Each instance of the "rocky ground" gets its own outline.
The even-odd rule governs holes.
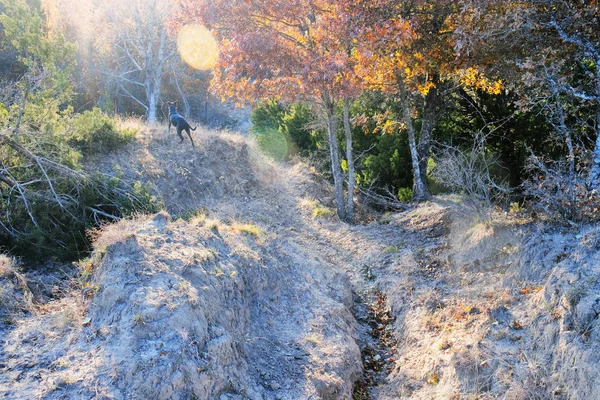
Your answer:
[[[402,213],[381,215],[364,211],[360,225],[343,224],[334,217],[328,189],[306,165],[275,165],[260,155],[250,140],[231,133],[196,132],[196,148],[178,142],[162,128],[147,130],[125,150],[94,161],[105,173],[117,169],[124,177],[149,182],[167,210],[106,226],[97,236],[94,254],[73,268],[50,266],[42,272],[19,273],[13,260],[0,258],[0,313],[3,339],[0,349],[0,394],[6,398],[28,398],[335,399],[494,399],[585,399],[600,398],[598,381],[600,231],[599,227],[547,228],[521,216],[498,213],[490,220],[477,219],[454,197],[438,199]]]

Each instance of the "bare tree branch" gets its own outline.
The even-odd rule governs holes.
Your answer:
[[[358,190],[369,202],[385,207],[395,210],[406,210],[410,208],[409,205],[396,199],[396,197],[386,189],[386,195],[382,195],[375,192],[370,189],[358,186],[357,185]]]

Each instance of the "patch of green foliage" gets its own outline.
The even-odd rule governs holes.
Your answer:
[[[282,123],[280,129],[286,137],[291,138],[298,152],[302,155],[307,155],[311,152],[316,151],[320,143],[321,136],[318,131],[314,130],[310,126],[316,119],[308,107],[300,103],[296,103],[288,107],[282,118]]]
[[[289,144],[284,135],[278,129],[272,128],[267,128],[263,130],[256,136],[258,145],[262,152],[274,159],[274,160],[279,161],[285,160],[289,158]]]
[[[114,191],[121,195],[115,198],[114,207],[115,211],[120,215],[131,215],[139,212],[150,213],[155,213],[161,210],[163,206],[156,196],[151,194],[151,186],[149,182],[145,184],[140,181],[128,182],[122,179],[122,176],[112,176],[107,183],[106,190],[110,192]],[[103,180],[103,177],[99,175],[97,180]]]
[[[293,104],[289,106],[285,106],[275,100],[261,102],[253,111],[251,117],[252,126],[251,131],[256,135],[259,146],[264,153],[279,161],[288,159],[296,154],[307,155],[311,152],[317,150],[319,134],[309,127],[314,118],[309,108],[301,104]]]
[[[518,202],[511,202],[509,206],[509,213],[512,214],[518,214],[524,211],[524,207]]]
[[[113,150],[132,140],[137,132],[130,130],[121,130],[113,119],[96,109],[79,114],[73,113],[73,73],[75,65],[75,46],[67,41],[59,32],[48,33],[47,24],[40,9],[23,0],[0,0],[0,22],[3,26],[5,43],[16,55],[16,70],[22,71],[13,85],[18,98],[7,106],[0,104],[0,170],[3,179],[0,183],[0,241],[2,249],[31,260],[59,259],[64,260],[80,258],[89,248],[87,230],[109,221],[139,212],[154,212],[160,209],[160,202],[150,193],[150,187],[140,182],[125,181],[119,172],[109,176],[84,170],[82,162],[87,155]]]
[[[395,253],[399,251],[399,248],[396,246],[389,246],[384,249],[384,252],[388,254]]]
[[[387,188],[394,191],[404,188],[412,187],[413,183],[411,158],[408,143],[408,137],[405,130],[398,124],[394,122],[401,119],[394,111],[399,106],[378,92],[365,92],[355,100],[350,110],[352,116],[361,116],[362,122],[353,126],[352,131],[355,154],[364,154],[356,162],[357,184],[364,186],[371,187],[376,190],[380,188]],[[395,128],[383,132],[380,127],[386,124]],[[381,116],[387,112],[385,119]]]
[[[8,107],[9,120],[14,124],[20,114],[24,123],[43,133],[55,132],[61,129],[62,117],[71,113],[73,108],[68,106],[73,94],[72,75],[76,66],[76,46],[72,43],[68,42],[60,31],[49,32],[47,21],[39,8],[23,0],[0,0],[0,7],[4,11],[0,16],[0,23],[4,29],[4,43],[12,48],[17,57],[15,69],[25,71],[15,85],[20,94],[21,99]]]
[[[0,239],[13,254],[32,260],[43,260],[50,258],[61,260],[70,260],[79,258],[90,246],[87,230],[112,219],[108,216],[122,217],[140,212],[151,213],[159,211],[162,207],[161,203],[151,194],[149,185],[138,182],[127,182],[116,176],[111,177],[101,174],[86,174],[79,168],[71,171],[79,175],[61,174],[51,170],[47,171],[60,202],[54,200],[48,187],[42,182],[38,183],[38,191],[29,195],[27,205],[17,192],[11,191],[0,198],[0,208],[6,211],[0,217],[0,223],[7,228],[0,230]],[[14,169],[15,177],[21,181],[33,181],[42,174],[33,166],[28,166],[14,153],[11,158],[16,165],[24,165]],[[0,145],[0,153],[5,152],[5,148]]]
[[[428,160],[427,173],[427,183],[429,190],[432,195],[436,195],[449,192],[449,189],[443,185],[436,179],[434,178],[433,173],[437,165],[433,157]]]
[[[115,150],[135,139],[137,131],[133,129],[119,129],[114,119],[104,113],[97,107],[92,110],[77,114],[72,119],[72,128],[67,135],[69,144],[87,154],[101,153]]]
[[[9,119],[9,115],[8,111],[6,107],[3,103],[0,103],[0,128],[5,128],[8,124]]]
[[[411,201],[413,197],[413,190],[410,188],[400,188],[398,191],[398,199],[403,202],[407,203],[411,202]]]

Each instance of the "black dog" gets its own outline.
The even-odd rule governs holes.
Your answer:
[[[168,104],[169,108],[169,126],[168,131],[170,132],[171,125],[176,126],[177,133],[181,140],[180,143],[183,142],[184,138],[181,133],[184,129],[186,131],[191,141],[193,147],[195,147],[193,140],[191,136],[190,129],[195,132],[196,128],[192,128],[190,125],[176,110],[177,102],[172,103],[170,102],[166,104]]]

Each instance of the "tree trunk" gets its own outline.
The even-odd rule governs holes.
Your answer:
[[[209,100],[208,97],[208,93],[205,94],[204,109],[204,123],[207,124],[208,124],[208,104]]]
[[[349,116],[349,99],[345,97],[343,101],[343,119],[346,142],[346,153],[348,172],[348,187],[346,217],[348,221],[352,221],[354,212],[354,198],[355,178],[354,171],[355,173],[354,160],[352,150],[353,146],[352,141],[352,135]]]
[[[335,105],[328,95],[323,95],[323,100],[327,118],[328,128],[328,140],[329,144],[332,173],[334,180],[334,194],[338,217],[344,221],[347,217],[343,184],[344,180],[340,164],[339,151],[336,132],[337,130],[337,124],[335,116]]]
[[[162,67],[154,66],[154,70],[151,76],[147,80],[146,85],[147,89],[148,105],[148,117],[147,119],[148,123],[155,123],[157,120],[157,113],[159,104],[160,92],[161,94],[162,76],[163,74]]]
[[[575,155],[572,135],[570,130],[566,123],[566,114],[560,96],[560,92],[556,87],[553,80],[551,83],[554,94],[556,98],[556,109],[553,116],[555,120],[553,124],[556,130],[563,136],[568,152],[568,156],[567,158],[569,170],[568,183],[567,181],[568,189],[569,207],[571,216],[576,215],[575,206],[575,193],[574,186],[576,177],[575,176]]]
[[[600,68],[597,68],[596,79],[596,117],[595,126],[596,140],[592,156],[592,166],[590,174],[590,183],[592,188],[597,190],[600,189]],[[598,59],[596,65],[599,66],[600,59]]]
[[[157,120],[157,113],[158,103],[159,93],[155,90],[153,90],[150,94],[149,98],[147,122],[151,124],[156,122]]]
[[[434,77],[433,82],[436,86],[430,89],[425,98],[425,103],[420,136],[418,145],[419,163],[421,181],[425,183],[425,188],[428,197],[430,194],[427,185],[427,178],[428,162],[430,157],[431,141],[433,132],[435,128],[436,116],[438,101],[438,89],[439,79]]]
[[[165,63],[170,56],[165,56],[165,47],[167,43],[167,36],[166,29],[162,25],[162,21],[157,21],[154,13],[152,13],[152,19],[145,22],[150,30],[155,28],[160,30],[158,41],[158,46],[155,50],[155,43],[153,39],[153,35],[146,39],[146,52],[144,56],[145,60],[145,80],[144,84],[146,91],[147,103],[148,101],[147,119],[148,123],[155,123],[157,120],[157,113],[162,83],[162,78],[164,71]],[[143,26],[138,29],[144,30]]]
[[[411,111],[409,105],[409,94],[404,82],[402,74],[397,76],[397,81],[400,91],[400,99],[403,118],[405,122],[408,134],[410,152],[413,170],[413,177],[414,181],[413,186],[413,200],[418,202],[426,200],[431,197],[426,185],[426,181],[423,181],[420,166],[420,161],[415,138],[415,132],[412,120]]]
[[[591,187],[595,189],[600,189],[600,132],[598,132],[600,130],[598,127],[596,128],[597,134],[594,150],[592,156],[593,162],[590,175]],[[600,124],[600,113],[596,117],[597,120],[596,125]]]

